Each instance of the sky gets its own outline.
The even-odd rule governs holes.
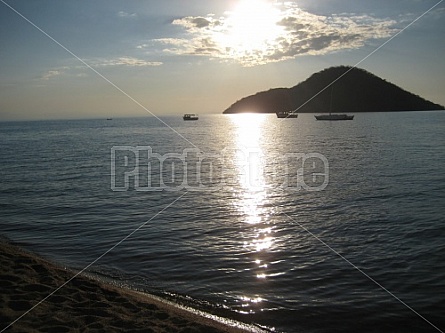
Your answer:
[[[311,74],[332,66],[349,65],[365,69],[386,80],[436,103],[445,105],[445,0],[308,0],[292,1],[252,0],[96,0],[92,1],[38,0],[0,0],[0,121],[19,120],[95,118],[181,115],[185,113],[221,113],[239,99],[271,88],[291,87],[308,78]]]

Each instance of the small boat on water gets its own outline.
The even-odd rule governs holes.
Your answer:
[[[333,121],[340,120],[353,120],[354,116],[355,115],[339,114],[333,114],[329,113],[328,115],[315,115],[315,118],[318,120],[329,120]]]
[[[297,118],[299,114],[294,111],[277,111],[276,114],[278,118]]]
[[[188,120],[198,120],[199,118],[197,114],[184,114],[183,119],[183,120],[187,121]]]
[[[332,106],[333,86],[332,86],[331,90],[330,105],[329,110],[329,114],[325,115],[315,115],[316,120],[325,120],[334,121],[349,120],[353,120],[354,116],[355,115],[339,114],[332,114],[331,112]]]

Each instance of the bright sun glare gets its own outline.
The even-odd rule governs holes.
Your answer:
[[[218,37],[220,44],[232,53],[240,55],[251,53],[256,51],[260,51],[264,52],[282,32],[283,28],[276,24],[279,20],[280,12],[270,1],[263,0],[241,0],[229,14],[226,23],[227,30]]]

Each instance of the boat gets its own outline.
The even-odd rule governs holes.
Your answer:
[[[277,111],[276,114],[278,118],[297,118],[299,114],[294,111]]]
[[[328,115],[317,115],[314,117],[318,120],[333,120],[331,121],[340,120],[353,120],[354,116],[355,115],[339,114],[333,114],[329,113]]]
[[[184,114],[183,119],[183,120],[187,121],[185,120],[198,120],[199,118],[197,114]]]
[[[325,115],[315,115],[316,120],[327,120],[332,121],[349,120],[353,120],[354,116],[355,115],[339,114],[333,114],[331,113],[332,105],[332,101],[333,87],[332,85],[331,91],[330,106],[329,110],[329,114]]]

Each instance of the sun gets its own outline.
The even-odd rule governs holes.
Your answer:
[[[247,55],[257,53],[266,53],[267,49],[273,46],[275,41],[283,33],[283,27],[277,24],[280,19],[280,12],[271,1],[262,0],[241,0],[232,10],[228,12],[228,16],[225,21],[225,29],[217,38],[217,43],[227,51],[239,56]]]

